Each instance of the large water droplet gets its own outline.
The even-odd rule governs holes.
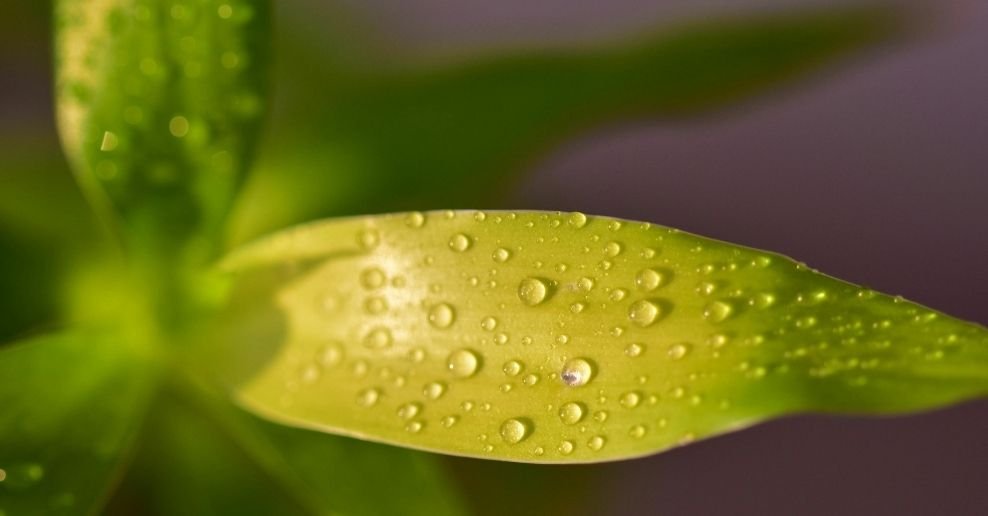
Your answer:
[[[451,237],[448,244],[451,249],[458,252],[463,252],[468,250],[472,245],[472,239],[468,235],[461,233],[457,233]]]
[[[663,285],[665,281],[665,276],[660,272],[654,269],[647,268],[641,270],[636,274],[635,283],[638,288],[645,291],[652,291]]]
[[[703,316],[705,319],[711,322],[721,322],[727,319],[733,313],[733,308],[728,303],[721,301],[714,301],[709,303],[704,307]]]
[[[560,407],[559,414],[560,420],[567,425],[573,425],[580,422],[584,418],[585,412],[584,406],[580,403],[576,402],[569,402],[564,404]]]
[[[565,455],[569,455],[574,451],[575,447],[574,443],[569,440],[564,440],[557,446],[557,450],[560,454]]]
[[[606,256],[612,257],[616,257],[622,252],[623,248],[621,244],[614,241],[612,241],[605,245],[604,252]]]
[[[533,306],[537,305],[545,301],[549,293],[549,286],[544,280],[537,278],[529,277],[522,280],[519,285],[518,292],[519,297],[525,305]]]
[[[590,292],[594,287],[595,283],[593,279],[589,277],[582,277],[577,281],[577,286],[580,291],[586,292]]]
[[[501,425],[500,434],[505,442],[512,444],[518,443],[525,439],[530,433],[528,424],[518,419],[508,419]]]
[[[439,303],[431,307],[428,313],[428,321],[434,327],[442,329],[449,328],[455,321],[456,316],[454,308],[449,303]]]
[[[333,367],[339,364],[342,360],[344,356],[344,352],[342,344],[338,342],[330,342],[320,347],[316,352],[316,362],[323,367]]]
[[[576,387],[585,385],[590,381],[593,374],[593,369],[591,365],[586,359],[580,358],[575,358],[566,362],[560,374],[560,378],[567,386]]]
[[[459,349],[450,354],[447,361],[447,368],[455,377],[466,378],[475,374],[480,366],[480,358],[476,353],[468,349]]]
[[[629,319],[640,327],[647,327],[654,323],[662,313],[660,306],[651,300],[643,299],[636,302],[629,306],[628,313]]]
[[[592,451],[597,451],[601,450],[606,443],[606,439],[602,436],[599,435],[592,437],[588,440],[587,445]]]

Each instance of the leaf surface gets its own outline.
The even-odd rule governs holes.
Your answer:
[[[0,507],[5,514],[87,514],[98,510],[115,481],[145,407],[149,390],[149,371],[123,352],[115,338],[100,333],[75,332],[46,336],[15,344],[0,350]]]
[[[447,211],[344,219],[297,227],[244,248],[226,259],[227,270],[239,271],[240,297],[258,300],[264,311],[249,316],[252,321],[268,320],[264,333],[247,330],[232,339],[224,363],[236,364],[236,394],[245,407],[277,422],[445,453],[525,462],[593,462],[645,455],[788,413],[811,411],[880,414],[926,409],[988,394],[988,331],[909,302],[830,278],[782,256],[720,242],[652,224],[570,214],[531,212],[461,212]]]

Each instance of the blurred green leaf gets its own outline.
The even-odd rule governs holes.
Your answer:
[[[425,454],[277,425],[260,419],[207,394],[187,392],[167,394],[155,407],[139,462],[128,481],[129,490],[115,501],[116,514],[147,513],[149,504],[156,514],[320,514],[375,515],[405,514],[442,515],[463,514],[458,497],[440,469],[437,458]],[[194,475],[175,478],[174,471],[191,471]]]
[[[86,514],[98,509],[116,480],[146,403],[150,379],[149,370],[131,357],[116,338],[96,332],[72,332],[36,338],[0,350],[0,440],[0,511],[12,516],[23,514]]]
[[[878,414],[927,409],[988,394],[988,330],[910,303],[830,278],[784,257],[648,224],[573,214],[451,211],[343,219],[293,228],[245,248],[226,259],[227,269],[242,272],[239,283],[264,287],[240,292],[267,304],[268,331],[254,334],[254,345],[266,347],[266,357],[249,364],[236,351],[216,362],[242,367],[235,389],[243,406],[277,422],[444,453],[526,462],[594,462],[646,455],[783,414],[809,411]]]
[[[681,117],[712,111],[765,92],[888,39],[899,28],[898,13],[878,9],[847,8],[835,11],[753,17],[693,24],[603,48],[562,52],[540,51],[479,59],[464,63],[376,73],[351,72],[329,63],[321,76],[303,50],[305,42],[286,43],[281,51],[285,86],[266,151],[239,204],[232,239],[239,242],[263,232],[323,216],[397,210],[477,205],[492,202],[523,165],[558,142],[596,125],[646,116]]]
[[[144,1],[58,0],[56,12],[56,92],[59,126],[66,152],[90,198],[101,211],[119,213],[127,236],[164,253],[193,236],[213,236],[227,212],[251,156],[265,103],[270,5],[266,0]]]

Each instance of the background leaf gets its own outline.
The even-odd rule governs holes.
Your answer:
[[[265,101],[270,4],[264,0],[177,2],[58,0],[56,12],[56,92],[59,126],[65,150],[81,181],[98,209],[119,212],[131,244],[139,246],[155,245],[155,252],[166,253],[192,236],[214,236],[245,171],[254,146]]]
[[[695,116],[745,100],[888,39],[901,26],[895,11],[847,8],[833,11],[760,16],[676,27],[593,50],[547,51],[484,57],[461,63],[409,66],[371,73],[348,67],[323,53],[326,64],[309,54],[315,47],[292,31],[282,39],[279,107],[266,150],[238,206],[232,238],[237,242],[264,232],[323,216],[409,209],[474,206],[493,202],[517,174],[518,169],[553,145],[591,127],[629,118]]]
[[[242,338],[234,337],[224,363],[242,361],[237,396],[249,410],[283,423],[447,453],[527,462],[590,462],[644,455],[791,412],[893,413],[933,407],[988,394],[988,331],[913,304],[829,278],[782,257],[646,224],[574,214],[451,212],[346,219],[299,227],[246,248],[226,261],[231,270],[259,269],[239,281],[258,288],[243,296],[266,296],[270,331],[258,334],[252,346],[267,346],[266,355],[247,363]]]
[[[116,480],[146,403],[149,390],[150,371],[121,350],[121,342],[109,336],[90,332],[73,332],[41,337],[14,345],[0,351],[0,439],[0,509],[11,516],[21,514],[86,514],[98,509]]]

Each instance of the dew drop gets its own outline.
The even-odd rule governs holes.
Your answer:
[[[586,307],[586,304],[582,302],[575,302],[570,305],[569,309],[571,313],[577,314],[583,312]]]
[[[629,430],[629,435],[634,438],[642,438],[646,433],[646,428],[642,425],[634,425]]]
[[[468,250],[472,245],[472,241],[470,237],[465,234],[461,233],[457,233],[451,237],[448,244],[451,249],[457,252],[463,252]]]
[[[357,241],[361,248],[367,251],[374,249],[380,242],[380,235],[376,230],[368,228],[358,232],[357,237]]]
[[[567,425],[573,425],[580,422],[584,418],[585,412],[584,406],[580,403],[576,402],[567,402],[560,407],[559,412],[560,420]]]
[[[339,364],[342,360],[344,356],[344,353],[342,344],[338,342],[330,342],[320,347],[316,352],[316,362],[323,367],[333,367]]]
[[[593,279],[589,277],[582,277],[577,281],[577,286],[580,291],[586,292],[590,292],[594,287],[595,283]]]
[[[605,422],[608,418],[608,412],[606,411],[601,410],[594,413],[593,418],[596,421],[601,423]]]
[[[658,304],[646,299],[634,302],[628,309],[628,318],[640,327],[646,327],[652,325],[660,316],[662,311]]]
[[[493,339],[496,345],[502,345],[506,344],[509,340],[508,333],[500,332],[496,334]]]
[[[454,308],[449,303],[439,303],[432,306],[428,313],[428,321],[433,327],[441,329],[449,328],[455,321],[456,315]]]
[[[652,291],[663,285],[665,279],[663,274],[651,268],[647,268],[637,272],[635,279],[635,283],[638,288],[645,291]]]
[[[419,433],[424,427],[424,423],[420,421],[411,421],[405,426],[405,430],[410,433]]]
[[[620,397],[619,401],[622,406],[626,408],[634,408],[638,406],[641,400],[641,396],[638,392],[630,391],[625,393]]]
[[[564,345],[568,343],[570,339],[568,335],[565,334],[561,334],[556,337],[555,341],[560,345]]]
[[[571,454],[574,450],[575,446],[573,442],[568,440],[564,440],[558,445],[557,450],[561,455],[567,455]]]
[[[365,309],[369,314],[376,315],[385,312],[388,308],[387,301],[383,297],[375,296],[367,298],[364,304]]]
[[[486,331],[492,331],[498,327],[498,323],[497,319],[491,316],[486,316],[481,321],[481,327]]]
[[[625,355],[632,358],[640,356],[644,351],[644,345],[640,343],[632,343],[627,345],[624,351]]]
[[[476,353],[468,349],[459,349],[450,354],[447,361],[447,368],[455,377],[466,378],[472,376],[476,373],[480,365],[480,359]]]
[[[517,360],[510,360],[503,365],[502,371],[508,376],[516,376],[522,372],[523,368],[522,363]]]
[[[375,267],[366,269],[361,273],[360,280],[361,285],[365,288],[371,290],[379,288],[384,285],[386,278],[385,273],[380,269]]]
[[[366,334],[363,341],[365,346],[371,349],[383,349],[391,346],[393,340],[391,332],[387,327],[376,327]]]
[[[487,215],[485,212],[481,211],[476,211],[478,212],[475,212],[473,217],[476,222],[483,222],[487,219]]]
[[[530,432],[527,424],[519,419],[508,419],[501,425],[500,434],[503,440],[510,444],[515,444],[521,442],[528,436]]]
[[[625,289],[620,288],[616,288],[611,291],[609,297],[610,301],[618,302],[622,300],[626,297],[627,293]]]
[[[411,402],[400,406],[397,411],[398,416],[403,419],[411,419],[418,415],[421,410],[421,406],[419,403]]]
[[[602,436],[599,435],[592,437],[588,440],[587,445],[592,451],[597,451],[601,450],[606,443],[606,439]]]
[[[523,378],[523,383],[527,386],[533,386],[537,384],[539,380],[539,376],[533,373],[530,373]]]
[[[715,323],[724,321],[732,314],[733,310],[730,305],[722,301],[714,301],[707,304],[704,308],[703,313],[703,317],[707,320]]]
[[[575,358],[566,362],[560,374],[561,379],[568,387],[577,387],[585,385],[590,381],[593,374],[593,369],[590,363],[586,360],[582,358]]]
[[[521,281],[518,288],[518,296],[522,302],[529,306],[535,306],[545,301],[549,293],[549,287],[545,281],[538,278],[528,277]]]
[[[621,254],[623,248],[621,244],[614,241],[612,241],[605,245],[604,251],[605,255],[611,257],[615,257]]]
[[[375,388],[369,388],[358,392],[357,399],[358,404],[364,407],[372,407],[378,402],[381,392]]]
[[[426,219],[424,214],[420,212],[410,212],[405,218],[405,223],[408,227],[413,228],[421,228],[425,223]]]
[[[511,258],[511,253],[507,248],[501,247],[492,252],[492,258],[495,262],[499,263],[503,263],[507,261]]]
[[[674,360],[682,359],[684,357],[689,353],[690,349],[689,344],[685,343],[678,343],[672,345],[668,348],[667,353],[668,357]]]
[[[437,381],[428,383],[423,387],[423,393],[428,399],[432,400],[436,400],[443,396],[446,390],[446,385],[442,382]]]
[[[585,214],[578,212],[574,212],[569,215],[567,219],[567,223],[572,227],[579,229],[585,226],[588,220],[587,216]]]

